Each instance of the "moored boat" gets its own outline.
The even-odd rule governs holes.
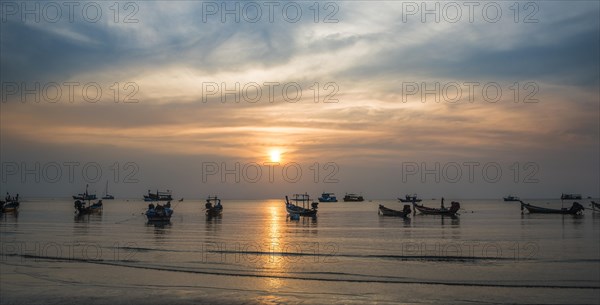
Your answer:
[[[97,202],[92,204],[90,200],[88,200],[88,204],[86,205],[85,201],[77,200],[74,202],[75,212],[78,215],[82,215],[94,213],[101,213],[103,208],[102,199]]]
[[[351,193],[346,193],[343,199],[344,202],[360,202],[364,201],[364,199],[362,195],[359,195]]]
[[[423,200],[419,198],[418,198],[417,194],[413,194],[412,196],[407,194],[404,198],[399,197],[398,200],[401,202],[420,202]]]
[[[391,209],[379,204],[379,209],[378,213],[383,216],[407,217],[411,212],[411,210],[410,205],[404,205],[403,210],[401,211]]]
[[[294,194],[294,196],[291,200],[287,197],[289,196],[285,196],[286,201],[285,202],[286,210],[292,219],[299,217],[297,216],[312,217],[316,216],[318,207],[318,202],[310,202],[310,196],[307,194]]]
[[[20,205],[19,197],[18,193],[15,197],[11,196],[7,191],[6,196],[4,201],[0,201],[0,212],[5,213],[17,213]]]
[[[525,203],[522,201],[520,201],[521,205],[521,210],[523,214],[524,209],[527,209],[529,213],[550,214],[566,214],[573,215],[582,214],[585,209],[582,205],[577,202],[573,202],[572,206],[570,208],[566,208],[556,209],[540,207]]]
[[[452,200],[450,208],[444,207],[444,198],[442,198],[441,203],[441,208],[433,208],[427,207],[413,203],[413,207],[415,208],[415,212],[418,211],[422,214],[432,215],[453,216],[457,215],[458,212],[460,208],[460,203]]]
[[[509,195],[505,197],[503,197],[503,200],[506,202],[515,202],[520,201],[520,198],[517,196]]]
[[[0,202],[0,209],[2,213],[14,213],[18,212],[19,206],[20,206],[20,202],[15,200],[10,200],[12,201],[3,202],[5,201]]]
[[[102,199],[107,200],[114,200],[115,198],[114,196],[108,193],[108,179],[106,182],[105,193],[105,194],[102,198]]]
[[[334,193],[324,193],[326,192],[322,193],[321,197],[318,197],[318,201],[321,202],[338,202],[337,198]]]
[[[150,203],[146,212],[145,212],[148,222],[170,222],[171,217],[173,213],[170,202],[168,202],[164,205]]]
[[[77,195],[74,195],[71,197],[75,200],[85,200],[83,201],[90,200],[96,200],[97,198],[96,194],[88,194],[87,192],[85,193],[81,193]]]
[[[144,199],[144,201],[148,202],[159,201],[171,201],[173,200],[172,193],[170,190],[163,192],[157,190],[156,193],[152,193],[149,189],[147,195],[143,195]]]
[[[580,200],[582,199],[582,195],[580,194],[566,193],[562,193],[561,196],[561,200]]]
[[[215,217],[220,216],[222,215],[223,207],[221,204],[221,200],[216,197],[218,196],[210,197],[210,196],[206,199],[206,203],[205,206],[206,210],[205,212],[207,217]]]
[[[88,191],[88,184],[86,184],[86,189],[84,193],[80,193],[76,195],[74,195],[71,197],[75,200],[87,201],[92,200],[96,200],[97,198],[96,194],[90,194]]]

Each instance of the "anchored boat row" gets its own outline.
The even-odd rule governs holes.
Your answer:
[[[435,215],[456,217],[461,207],[460,202],[452,201],[449,207],[445,206],[443,197],[440,208],[428,207],[417,203],[423,201],[416,194],[397,199],[402,202],[411,202],[413,205],[404,205],[402,210],[394,210],[379,203],[378,214],[383,216],[408,217],[412,212],[427,215]],[[153,193],[149,191],[148,196],[144,196],[144,201],[153,201],[148,206],[147,210],[143,213],[149,222],[169,222],[175,210],[171,205],[172,196],[170,191]],[[291,198],[285,196],[285,208],[291,220],[297,220],[301,217],[316,217],[318,210],[319,202],[312,202],[307,192],[303,194],[294,194]],[[575,215],[582,214],[585,209],[579,202],[573,202],[570,208],[555,209],[537,206],[523,202],[518,197],[512,196],[504,197],[504,201],[516,201],[515,198],[520,202],[522,214],[526,209],[529,213],[546,214],[566,214]],[[102,212],[103,206],[102,200],[93,203],[95,195],[90,195],[86,185],[86,192],[78,195],[74,203],[75,213],[78,216]],[[210,196],[206,199],[205,208],[205,214],[209,218],[222,216],[223,206],[220,199],[216,196]],[[0,213],[17,212],[20,204],[18,194],[13,198],[8,192],[4,201],[0,201]],[[334,193],[323,193],[318,201],[325,202],[337,202]],[[600,204],[591,200],[591,210],[600,212]],[[365,199],[358,195],[355,199],[361,201]],[[159,201],[167,201],[167,204],[160,204]],[[347,194],[346,196],[354,197],[354,194]]]

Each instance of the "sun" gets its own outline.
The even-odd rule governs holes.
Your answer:
[[[269,154],[271,163],[272,162],[280,162],[281,160],[281,152],[279,150],[275,149],[272,149]]]

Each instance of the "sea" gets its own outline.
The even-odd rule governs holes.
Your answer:
[[[203,199],[172,202],[174,213],[169,224],[148,224],[143,213],[149,204],[139,199],[105,200],[101,215],[74,216],[73,199],[34,199],[22,201],[18,214],[9,213],[0,216],[0,304],[388,304],[600,304],[600,213],[587,209],[581,216],[529,214],[521,211],[519,203],[499,200],[461,200],[460,215],[454,218],[415,214],[406,219],[378,215],[378,204],[401,211],[403,204],[395,200],[372,200],[348,203],[320,203],[317,218],[288,219],[283,199],[249,200],[222,200],[224,211],[221,217],[206,219]],[[545,207],[570,206],[571,202],[550,199],[527,201]],[[439,200],[429,199],[422,201],[425,206],[439,207]],[[579,200],[588,209],[589,200]]]

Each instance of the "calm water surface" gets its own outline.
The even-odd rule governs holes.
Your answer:
[[[0,304],[126,304],[143,302],[147,304],[275,304],[284,303],[323,304],[375,303],[454,304],[600,304],[600,214],[587,209],[584,216],[538,215],[522,215],[518,204],[489,200],[462,200],[461,215],[456,219],[436,216],[412,215],[408,220],[378,216],[377,205],[381,203],[400,210],[403,204],[390,200],[356,203],[321,203],[317,219],[306,218],[296,222],[288,220],[282,200],[224,201],[224,215],[208,221],[203,213],[203,200],[187,201],[174,204],[175,213],[170,224],[162,226],[147,224],[142,214],[147,204],[140,200],[104,201],[103,214],[74,218],[72,200],[62,199],[22,201],[19,215],[7,214],[0,217],[1,256],[0,261]],[[560,207],[560,201],[532,201],[542,206]],[[424,205],[439,206],[438,201],[424,200]]]

